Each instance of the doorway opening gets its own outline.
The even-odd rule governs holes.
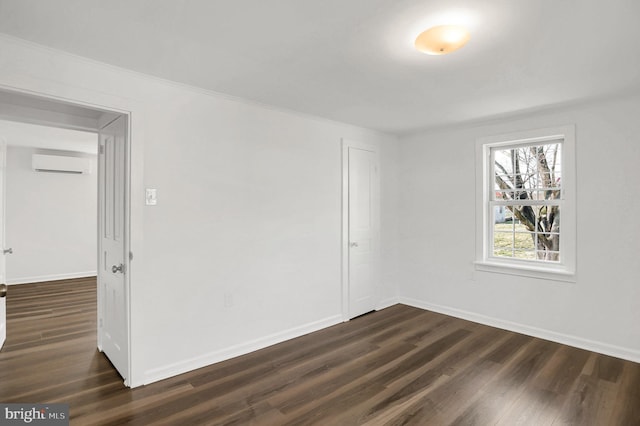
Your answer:
[[[97,276],[97,187],[97,165],[98,137],[96,133],[76,130],[72,130],[1,120],[0,133],[6,144],[5,185],[5,217],[6,283],[11,286],[21,284]]]
[[[93,233],[97,236],[94,253],[97,282],[97,345],[128,385],[130,373],[129,280],[129,218],[130,140],[129,133],[130,121],[128,112],[106,110],[101,107],[80,104],[29,93],[0,89],[0,119],[14,127],[34,124],[42,129],[49,128],[53,132],[59,129],[78,131],[93,135],[93,146],[87,151],[95,151],[95,181],[94,194],[97,200]],[[34,170],[40,160],[49,173],[83,173],[83,166],[73,159],[89,158],[89,168],[91,167],[90,152],[85,155],[73,154],[73,150],[48,151],[40,146],[31,152]],[[5,282],[5,262],[7,254],[0,254],[0,278]],[[4,229],[6,216],[0,208],[0,229]],[[0,232],[0,242],[6,249],[4,232]],[[0,312],[0,323],[6,323],[5,312]],[[6,147],[7,137],[0,133],[0,137],[4,142],[0,148]],[[7,170],[3,167],[0,173],[3,182]],[[1,189],[0,199],[4,199],[5,191]],[[6,158],[5,153],[3,148],[2,158]],[[17,251],[12,256],[20,256]]]

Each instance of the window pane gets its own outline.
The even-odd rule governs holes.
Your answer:
[[[500,166],[496,172],[497,173],[501,173],[508,174],[513,173],[513,167],[511,158],[511,154],[510,150],[505,150],[495,149],[494,152],[496,166]]]
[[[514,206],[493,206],[493,256],[552,262],[558,262],[560,247],[559,206],[545,205],[535,205],[529,206],[518,205]]]
[[[518,212],[522,210],[523,206],[494,206],[493,255],[500,257],[535,258],[535,253],[534,234],[524,226],[518,218]]]
[[[536,260],[536,251],[534,250],[528,251],[530,250],[516,250],[514,253],[514,257],[519,259],[532,260]]]
[[[529,250],[533,251],[535,248],[535,234],[528,232],[520,232],[516,231],[514,234],[514,248],[521,250]],[[515,228],[517,229],[522,228],[522,224],[520,227]]]
[[[512,208],[508,207],[505,207],[505,222],[512,222],[514,219]]]
[[[561,181],[561,143],[551,143],[534,146],[515,147],[506,149],[502,148],[493,148],[493,155],[495,160],[494,173],[496,184],[495,189],[503,189],[521,190],[532,195],[535,190],[545,188],[551,188],[559,190]],[[531,196],[520,198],[523,199],[535,199]]]
[[[556,142],[545,144],[516,146],[507,148],[497,147],[492,149],[494,162],[493,169],[495,183],[492,194],[496,202],[518,200],[528,201],[533,205],[494,206],[493,228],[493,256],[553,262],[559,262],[560,250],[559,242],[560,236],[559,205],[539,204],[551,200],[558,204],[561,200],[561,143]]]
[[[536,235],[537,260],[543,260],[553,262],[559,261],[559,243],[560,235],[556,233],[541,233]]]
[[[514,192],[512,191],[501,191],[499,190],[495,192],[495,200],[513,200],[514,198]]]
[[[539,233],[560,233],[560,206],[545,205],[540,206],[532,206],[532,211],[535,216],[536,230]]]
[[[494,232],[493,253],[494,256],[505,257],[513,257],[513,232],[502,232],[498,231]]]
[[[495,206],[494,209],[494,223],[505,223],[507,219],[507,212],[509,212],[507,207],[505,206]]]
[[[548,262],[559,262],[560,260],[560,254],[559,252],[547,251],[537,251],[537,255],[536,260],[540,260]]]

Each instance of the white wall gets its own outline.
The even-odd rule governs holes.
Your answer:
[[[640,361],[640,232],[638,188],[640,177],[640,96],[634,95],[497,121],[491,124],[467,126],[412,135],[401,139],[399,173],[400,189],[400,293],[402,302],[424,307]],[[559,282],[474,271],[475,249],[475,140],[480,137],[572,123],[576,124],[577,176],[577,283]]]
[[[7,146],[6,188],[6,245],[13,248],[13,254],[7,257],[7,283],[13,284],[89,276],[96,275],[97,186],[96,157],[91,155],[12,146]],[[93,173],[80,175],[34,172],[31,166],[33,153],[87,157],[91,159]]]
[[[398,267],[399,245],[398,241],[399,229],[399,196],[398,165],[399,146],[396,140],[394,143],[382,143],[380,154],[381,168],[381,222],[382,226],[381,231],[381,307],[389,306],[398,303]]]
[[[396,226],[394,173],[395,137],[347,125],[277,110],[143,76],[0,36],[0,85],[22,89],[132,112],[132,206],[131,321],[132,375],[129,382],[134,386],[194,368],[341,321],[341,138],[382,144],[382,173],[384,177],[381,233],[387,260],[381,267],[384,283],[383,300],[395,297],[394,239]],[[157,188],[158,206],[143,205],[145,187]],[[233,300],[233,306],[225,306],[225,298]]]
[[[145,277],[148,282],[171,285],[171,292],[156,291],[143,297],[154,304],[142,319],[148,343],[142,349],[142,360],[153,360],[187,360],[194,367],[200,362],[197,356],[214,357],[233,354],[237,345],[256,348],[269,341],[291,336],[341,321],[341,138],[386,142],[392,139],[358,129],[211,97],[175,91],[172,100],[181,99],[190,106],[167,107],[162,103],[148,112],[156,118],[154,126],[146,131],[147,139],[154,143],[145,147],[145,179],[148,186],[158,188],[158,205],[145,211],[144,235],[148,266]],[[171,358],[160,349],[172,341]],[[225,295],[233,299],[234,307],[225,307]],[[161,371],[149,371],[149,377],[163,376]]]

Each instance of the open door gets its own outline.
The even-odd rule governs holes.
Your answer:
[[[129,376],[129,360],[128,354],[129,336],[128,321],[127,260],[125,253],[126,165],[127,137],[126,116],[119,116],[99,129],[99,162],[98,193],[99,229],[98,290],[99,294],[98,317],[98,348],[104,353],[127,383]]]
[[[7,292],[6,277],[6,254],[11,253],[11,250],[4,250],[5,244],[5,178],[6,156],[6,143],[0,140],[0,246],[2,249],[2,253],[0,253],[0,351],[6,339],[6,296]]]

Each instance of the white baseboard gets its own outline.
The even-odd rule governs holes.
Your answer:
[[[342,319],[342,315],[335,315],[327,318],[253,340],[227,348],[161,367],[145,371],[143,383],[145,385],[184,373],[216,363],[249,353],[288,340],[316,331],[341,323]]]
[[[61,280],[78,278],[91,277],[97,275],[97,271],[88,271],[69,273],[26,277],[7,279],[7,285],[15,285],[41,282]]]
[[[380,310],[390,307],[399,303],[399,298],[396,296],[383,300],[379,302],[376,308],[377,311]]]
[[[483,315],[450,307],[433,304],[419,300],[410,298],[400,297],[399,303],[463,319],[482,324],[523,334],[595,352],[640,363],[640,351],[634,349],[618,346],[552,331]]]

